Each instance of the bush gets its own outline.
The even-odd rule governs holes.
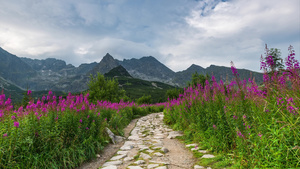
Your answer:
[[[141,97],[137,100],[137,102],[139,105],[144,104],[150,104],[152,102],[151,95],[145,96],[145,95]]]
[[[173,100],[171,99],[176,99],[180,96],[179,95],[184,93],[184,90],[180,88],[173,88],[175,89],[171,89],[167,90],[166,95],[168,99]]]
[[[113,79],[105,79],[105,78],[102,74],[98,73],[95,77],[92,75],[90,76],[90,80],[88,85],[89,89],[89,99],[94,103],[95,103],[99,100],[104,100],[112,102],[118,102],[123,98],[125,97],[125,91],[119,88],[119,84],[118,84],[117,80]]]

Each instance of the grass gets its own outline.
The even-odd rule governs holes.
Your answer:
[[[4,95],[0,95],[0,168],[74,168],[79,166],[84,162],[96,157],[97,154],[111,141],[105,131],[106,127],[110,128],[116,135],[123,135],[123,130],[134,117],[147,115],[148,113],[161,111],[164,106],[153,105],[151,109],[148,105],[139,106],[132,103],[126,103],[122,102],[118,103],[100,102],[96,105],[88,102],[88,95],[85,96],[81,95],[75,96],[69,95],[65,98],[62,97],[56,98],[51,91],[48,96],[41,100],[34,102],[32,98],[24,109],[23,106],[14,109],[10,99],[6,99]]]
[[[184,93],[177,99],[171,100],[164,111],[164,122],[176,130],[183,130],[185,135],[183,138],[188,142],[199,143],[201,147],[209,150],[214,154],[221,154],[213,159],[201,159],[201,164],[207,166],[209,165],[215,167],[228,165],[233,158],[232,166],[239,168],[295,168],[300,167],[300,115],[300,74],[299,62],[293,61],[294,66],[290,66],[287,70],[281,70],[281,72],[273,72],[264,74],[264,86],[257,86],[253,79],[244,80],[240,79],[234,67],[231,67],[236,78],[229,83],[217,82],[213,76],[211,82],[206,82],[205,86],[200,85],[192,87],[186,88]],[[233,154],[229,156],[226,154]],[[195,155],[200,156],[200,154]]]

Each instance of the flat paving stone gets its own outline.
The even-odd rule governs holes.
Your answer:
[[[117,154],[121,155],[126,154],[126,155],[130,152],[126,151],[118,151]]]
[[[145,161],[143,160],[139,160],[133,163],[139,165],[141,164],[145,164]]]
[[[162,157],[164,155],[162,153],[158,152],[153,154],[158,157]]]
[[[215,156],[210,154],[206,154],[201,157],[202,158],[214,158]]]
[[[127,156],[127,154],[123,154],[121,155],[115,156],[110,159],[110,160],[115,161],[115,160],[119,160]]]
[[[117,166],[113,165],[108,166],[101,169],[117,169]]]
[[[128,140],[140,140],[141,138],[137,135],[132,135],[134,136],[130,136],[129,135]]]
[[[195,165],[194,168],[195,169],[204,169],[205,167],[199,165]]]
[[[120,165],[124,163],[121,161],[110,161],[105,163],[104,162],[103,167],[114,165]]]
[[[125,162],[131,161],[135,158],[131,157],[125,157],[124,159],[124,163]]]
[[[208,151],[204,150],[198,150],[198,152],[206,154],[204,153],[208,153]]]
[[[190,144],[186,145],[186,147],[194,147],[199,145],[197,144]]]
[[[140,157],[146,160],[149,159],[153,158],[149,155],[144,153],[140,153]]]
[[[131,169],[144,169],[142,167],[138,166],[129,166],[126,168]]]
[[[192,148],[191,151],[195,151],[199,149],[199,147],[194,147],[196,148]]]
[[[155,168],[156,169],[167,169],[167,166],[163,166]]]
[[[150,164],[146,167],[149,169],[154,168],[159,166],[159,164]]]

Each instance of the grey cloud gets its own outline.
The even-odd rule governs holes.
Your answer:
[[[291,0],[283,2],[282,0],[267,1],[255,0],[233,0],[224,2],[219,0],[204,0],[200,1],[188,0],[156,0],[152,1],[136,0],[120,0],[116,1],[104,0],[63,0],[44,1],[40,0],[18,0],[14,1],[0,1],[0,46],[12,53],[22,56],[36,58],[55,57],[76,65],[94,61],[100,61],[104,55],[108,52],[118,59],[147,56],[152,55],[176,71],[185,69],[194,63],[204,67],[214,64],[228,66],[231,59],[238,68],[245,68],[259,71],[259,57],[263,52],[265,42],[271,47],[281,48],[283,56],[289,44],[296,46],[296,53],[300,52],[299,25],[299,0]]]

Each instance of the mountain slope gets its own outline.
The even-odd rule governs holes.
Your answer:
[[[222,66],[211,65],[205,69],[200,66],[192,64],[187,70],[186,70],[179,72],[176,73],[176,78],[174,79],[174,83],[176,83],[180,86],[182,87],[186,86],[188,81],[191,81],[192,73],[193,75],[196,71],[199,74],[206,75],[207,73],[210,77],[213,76],[215,77],[217,81],[223,80],[222,81],[224,82],[233,80],[235,78],[232,73],[231,68]],[[246,79],[247,80],[250,78],[255,78],[256,83],[259,84],[263,81],[261,73],[255,72],[249,70],[243,69],[237,69],[237,70],[239,74],[239,78],[242,80]]]
[[[31,78],[36,76],[37,74],[37,72],[15,55],[9,53],[1,48],[0,49],[0,76],[7,80],[9,80],[18,85],[24,88],[26,88],[27,83],[28,79],[32,79]]]
[[[121,66],[118,66],[107,73],[103,75],[109,78],[113,78],[117,80],[119,84],[119,86],[123,88],[126,92],[126,94],[130,99],[135,100],[145,95],[151,95],[152,102],[155,103],[160,102],[167,101],[167,99],[166,94],[167,90],[172,89],[175,87],[167,84],[165,84],[160,82],[148,81],[135,78],[132,78],[126,70],[126,69]]]
[[[98,72],[102,74],[104,74],[108,72],[112,69],[118,66],[119,66],[119,65],[118,61],[113,58],[109,53],[107,53],[100,62],[100,63],[97,64],[92,70],[88,72],[88,75],[91,74],[95,75]]]
[[[172,84],[172,80],[175,76],[175,72],[174,72],[163,64],[153,57],[151,56],[147,56],[149,57],[143,57],[139,59],[129,59],[131,60],[124,59],[123,61],[119,61],[120,65],[121,65],[129,72],[131,76],[141,79],[151,81],[158,81],[166,83]]]
[[[13,103],[20,102],[18,101],[22,100],[23,96],[24,90],[23,90],[19,87],[13,84],[1,77],[0,78],[0,94],[2,94],[2,92],[5,94],[6,98],[10,97],[12,99]]]
[[[132,77],[149,81],[154,81],[161,82],[181,87],[184,87],[191,78],[192,74],[196,72],[203,74],[214,75],[219,82],[220,78],[224,81],[231,80],[233,76],[229,67],[218,66],[212,65],[205,69],[200,66],[192,65],[186,70],[176,73],[167,67],[152,56],[144,57],[137,59],[125,59],[122,61],[115,60],[108,52],[99,63],[82,64],[78,67],[68,64],[64,61],[52,58],[43,60],[24,58],[19,58],[0,48],[0,75],[6,80],[13,83],[22,88],[28,88],[32,90],[54,90],[68,92],[80,92],[86,90],[90,74],[94,75],[98,73],[104,74],[120,65],[127,70],[125,71],[120,66],[117,70],[117,73],[124,72],[129,73]],[[251,71],[243,69],[238,69],[241,79],[247,79],[252,76],[259,84],[262,80],[262,73],[253,72],[250,76]],[[117,75],[111,74],[110,76],[115,76]]]
[[[107,73],[104,74],[105,77],[112,77],[110,78],[119,77],[127,77],[131,78],[132,76],[128,73],[126,69],[120,65],[116,67],[111,70]]]
[[[183,87],[184,86],[188,83],[187,82],[191,80],[192,74],[194,74],[196,72],[199,74],[204,74],[206,73],[205,69],[200,66],[194,64],[193,63],[190,67],[183,71],[177,72],[176,71],[176,75],[174,79],[174,83],[178,84],[178,85]]]

